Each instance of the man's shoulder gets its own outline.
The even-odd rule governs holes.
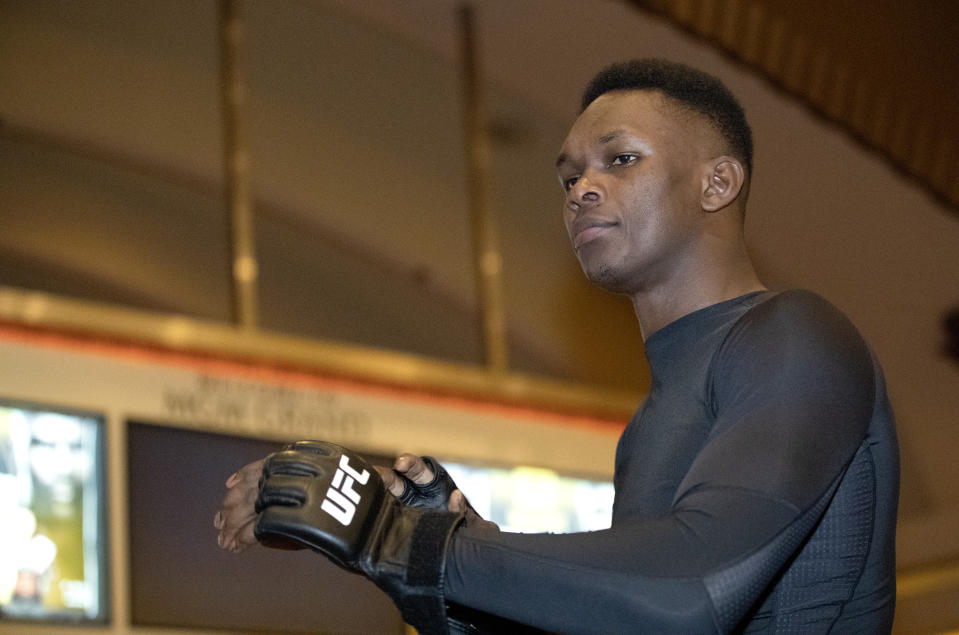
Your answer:
[[[868,347],[858,330],[843,312],[823,297],[811,291],[800,289],[791,289],[767,294],[741,316],[727,338],[726,348],[747,349],[766,354],[780,355],[783,361],[790,357],[814,359],[820,355],[836,356],[846,354],[856,358],[869,357]]]
[[[802,289],[768,294],[743,314],[727,335],[711,361],[710,376],[715,383],[717,394],[732,395],[761,391],[760,386],[778,386],[774,391],[787,390],[798,394],[821,395],[835,390],[847,395],[860,394],[864,402],[870,401],[873,393],[876,368],[870,349],[854,325],[839,309],[817,294]]]
[[[756,306],[763,305],[796,309],[826,309],[834,311],[839,310],[821,295],[809,290],[800,288],[791,288],[782,290],[770,291],[763,294]]]
[[[835,326],[855,329],[851,322],[841,310],[820,295],[806,289],[790,289],[766,294],[744,314],[744,318],[755,323],[764,323],[776,326],[787,326],[791,328],[810,328],[815,331]]]

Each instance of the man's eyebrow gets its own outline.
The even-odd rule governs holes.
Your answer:
[[[625,133],[625,130],[618,129],[607,133],[599,137],[598,141],[602,144],[608,143],[614,140]]]
[[[625,134],[625,130],[617,129],[604,134],[597,138],[600,144],[606,144],[616,139]],[[558,168],[569,160],[569,156],[566,152],[562,152],[558,157],[556,161],[556,168]]]

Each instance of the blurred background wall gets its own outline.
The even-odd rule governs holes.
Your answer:
[[[56,315],[30,316],[29,301],[91,300],[106,320],[86,316],[66,330],[118,338],[117,312],[134,310],[146,326],[124,328],[122,339],[163,347],[159,324],[212,325],[219,335],[283,336],[304,349],[326,342],[446,364],[443,373],[464,378],[487,375],[484,304],[474,262],[470,151],[475,140],[465,133],[462,5],[451,0],[305,0],[228,3],[240,20],[241,120],[225,126],[222,2],[1,0],[0,7],[0,281],[5,324],[64,331]],[[959,501],[953,484],[959,479],[959,364],[946,356],[943,318],[959,304],[959,235],[955,82],[959,15],[952,1],[915,4],[835,2],[774,3],[751,0],[663,2],[477,0],[471,27],[490,159],[485,210],[497,226],[508,378],[589,391],[588,411],[609,396],[605,417],[625,418],[649,385],[641,340],[628,302],[588,287],[569,248],[560,217],[561,194],[551,165],[577,109],[579,90],[602,65],[629,57],[660,56],[689,63],[721,76],[744,102],[758,147],[746,231],[766,284],[814,289],[844,310],[862,330],[883,361],[900,424],[903,482],[898,551],[902,583],[897,630],[933,633],[959,625]],[[237,160],[250,191],[254,263],[255,324],[244,324],[235,304],[238,279],[231,229],[235,203],[223,191]],[[272,366],[290,360],[262,345],[245,361]],[[497,383],[483,380],[474,397]],[[237,356],[228,344],[213,353]]]

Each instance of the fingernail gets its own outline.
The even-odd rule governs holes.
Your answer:
[[[220,529],[222,524],[221,512],[220,514],[219,510],[215,515],[214,520],[214,524],[215,528]]]
[[[226,482],[226,487],[229,488],[235,485],[239,478],[239,472],[232,474]]]

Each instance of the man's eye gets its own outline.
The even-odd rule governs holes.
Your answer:
[[[634,162],[638,160],[639,156],[635,154],[627,153],[615,155],[609,165],[626,165]]]
[[[577,177],[572,177],[567,179],[563,181],[563,186],[565,191],[569,192],[579,179],[578,175]]]

